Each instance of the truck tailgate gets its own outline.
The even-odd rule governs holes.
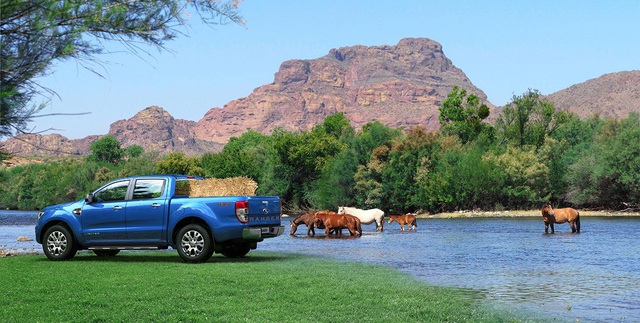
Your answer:
[[[249,226],[272,226],[281,224],[281,211],[280,198],[276,196],[248,196],[249,210]]]

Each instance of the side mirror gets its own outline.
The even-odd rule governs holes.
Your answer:
[[[92,194],[87,194],[85,197],[85,201],[87,204],[91,204],[93,201],[94,195]]]

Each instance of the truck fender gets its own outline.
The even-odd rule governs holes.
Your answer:
[[[170,211],[170,216],[168,228],[168,232],[169,244],[172,245],[175,243],[174,238],[175,233],[183,226],[188,223],[200,222],[206,225],[215,241],[215,236],[213,229],[219,224],[220,220],[213,210],[202,203],[185,203],[173,211]]]
[[[82,241],[82,235],[78,233],[81,232],[81,224],[79,218],[74,215],[67,212],[61,209],[62,210],[57,210],[43,226],[36,239],[37,243],[42,243],[43,236],[49,227],[56,225],[64,225],[69,228],[71,232],[74,236],[75,240],[78,244],[82,244],[85,241]]]

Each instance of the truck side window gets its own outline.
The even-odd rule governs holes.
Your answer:
[[[133,200],[144,199],[157,198],[163,195],[164,180],[160,179],[139,179],[136,181],[135,188],[133,194]]]
[[[125,199],[127,191],[129,184],[129,180],[125,181],[121,181],[110,184],[94,194],[94,199],[99,202],[103,202],[123,200]]]

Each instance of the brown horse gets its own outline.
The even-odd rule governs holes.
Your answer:
[[[314,225],[318,227],[322,225],[325,227],[327,237],[331,232],[335,232],[341,236],[342,229],[348,229],[352,237],[353,236],[362,236],[361,221],[357,217],[347,214],[338,214],[334,212],[330,211],[319,211],[314,214]]]
[[[407,214],[403,215],[390,215],[388,223],[390,224],[394,221],[395,221],[399,223],[401,227],[401,231],[405,231],[404,225],[407,224],[407,227],[409,231],[415,231],[417,226],[416,222],[416,218],[415,215],[410,214]]]
[[[572,208],[563,208],[554,210],[549,202],[544,204],[542,211],[542,218],[545,224],[545,233],[548,233],[549,226],[551,226],[551,233],[554,233],[554,223],[560,224],[568,222],[572,230],[572,233],[580,233],[580,219],[579,212]]]
[[[294,236],[297,229],[298,225],[303,224],[307,225],[307,234],[308,236],[315,235],[314,224],[314,217],[315,211],[310,211],[298,217],[297,217],[293,220],[290,223],[291,228],[290,235]],[[325,227],[317,227],[321,229]]]

